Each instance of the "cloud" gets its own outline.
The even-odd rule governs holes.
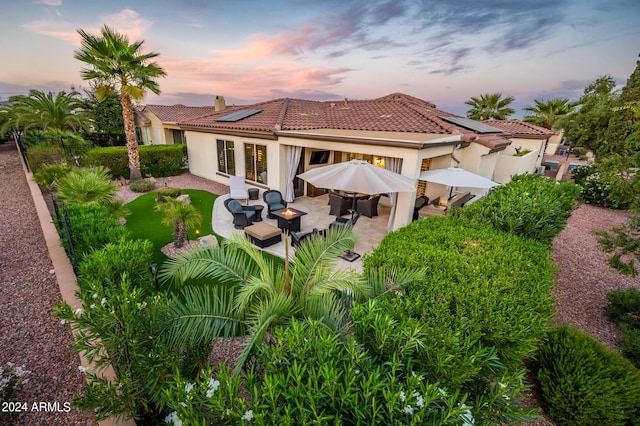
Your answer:
[[[100,23],[92,26],[87,26],[82,29],[89,33],[98,33],[103,24],[108,25],[119,32],[126,34],[132,42],[142,38],[143,33],[151,27],[151,22],[143,18],[135,11],[131,9],[124,9],[117,13],[100,17]],[[80,38],[76,31],[78,27],[74,24],[66,21],[46,20],[35,20],[22,25],[21,27],[36,33],[50,37],[66,41],[75,45],[80,45]]]
[[[62,0],[39,0],[35,3],[51,6],[61,6],[62,4]]]

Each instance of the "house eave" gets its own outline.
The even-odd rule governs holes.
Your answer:
[[[419,150],[431,147],[447,145],[456,145],[462,142],[459,136],[446,137],[427,141],[413,141],[396,139],[374,138],[351,136],[341,136],[316,133],[289,131],[280,131],[276,133],[279,136],[294,137],[304,139],[308,139],[331,142],[347,143],[359,145],[368,145],[392,147],[407,148]]]
[[[221,128],[217,128],[194,126],[179,124],[180,129],[187,131],[192,131],[204,133],[208,133],[243,137],[247,137],[270,140],[277,140],[277,136],[274,132],[260,131],[250,131],[229,129]]]

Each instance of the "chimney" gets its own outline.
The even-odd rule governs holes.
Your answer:
[[[224,96],[217,96],[216,95],[214,104],[215,110],[216,111],[220,111],[224,109],[225,109],[226,105],[225,101]]]

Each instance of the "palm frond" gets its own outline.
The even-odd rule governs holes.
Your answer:
[[[343,306],[342,301],[334,294],[326,294],[324,295],[317,295],[313,297],[309,297],[305,300],[303,314],[305,318],[310,318],[321,322],[334,332],[341,334],[345,331],[345,320],[347,311]]]
[[[377,297],[387,292],[400,288],[402,288],[414,282],[427,273],[427,268],[411,269],[405,269],[399,270],[395,268],[376,268],[365,271],[365,279],[371,285],[372,297]]]
[[[231,337],[243,332],[245,327],[244,318],[233,309],[233,291],[218,287],[199,287],[191,286],[183,289],[179,296],[171,300],[169,304],[169,314],[171,318],[172,327],[170,328],[168,337],[169,343],[175,346],[209,345],[215,337]]]

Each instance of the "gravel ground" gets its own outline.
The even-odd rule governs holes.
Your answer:
[[[51,306],[62,299],[51,271],[52,267],[17,152],[12,144],[0,145],[0,174],[3,182],[0,188],[0,213],[3,219],[0,226],[0,312],[4,325],[0,330],[0,364],[11,360],[33,371],[19,396],[21,401],[34,402],[71,401],[72,395],[82,389],[83,379],[77,368],[79,361],[71,352],[72,337],[69,329],[51,317]],[[559,269],[553,293],[558,323],[571,325],[587,331],[610,348],[615,348],[619,330],[607,318],[602,307],[606,304],[606,292],[616,288],[640,287],[640,279],[623,276],[606,264],[607,255],[598,249],[592,230],[607,230],[612,226],[621,224],[629,217],[624,213],[582,204],[572,215],[567,226],[554,241],[552,257]],[[29,413],[11,417],[7,425],[85,425],[94,424],[87,415],[73,410],[69,413]],[[168,186],[206,190],[219,194],[229,193],[227,187],[187,173],[180,176],[157,180],[157,187]],[[210,361],[217,361],[238,350],[240,339],[231,342],[215,344]],[[141,195],[130,191],[128,186],[121,186],[119,192],[120,197],[127,202]],[[551,425],[546,419],[528,425]],[[535,392],[532,397],[534,405],[539,405]]]
[[[41,425],[45,426],[94,425],[91,416],[72,408],[70,412],[32,411],[32,404],[41,402],[58,403],[60,410],[64,410],[63,403],[72,401],[74,394],[83,391],[84,378],[77,368],[80,364],[79,358],[70,351],[73,340],[69,327],[61,325],[59,320],[52,317],[52,306],[62,300],[54,274],[50,273],[53,268],[18,154],[13,143],[0,144],[0,218],[0,317],[2,321],[0,328],[0,366],[11,361],[30,370],[29,380],[18,395],[18,401],[27,403],[28,413],[12,414],[2,422],[7,425]]]

